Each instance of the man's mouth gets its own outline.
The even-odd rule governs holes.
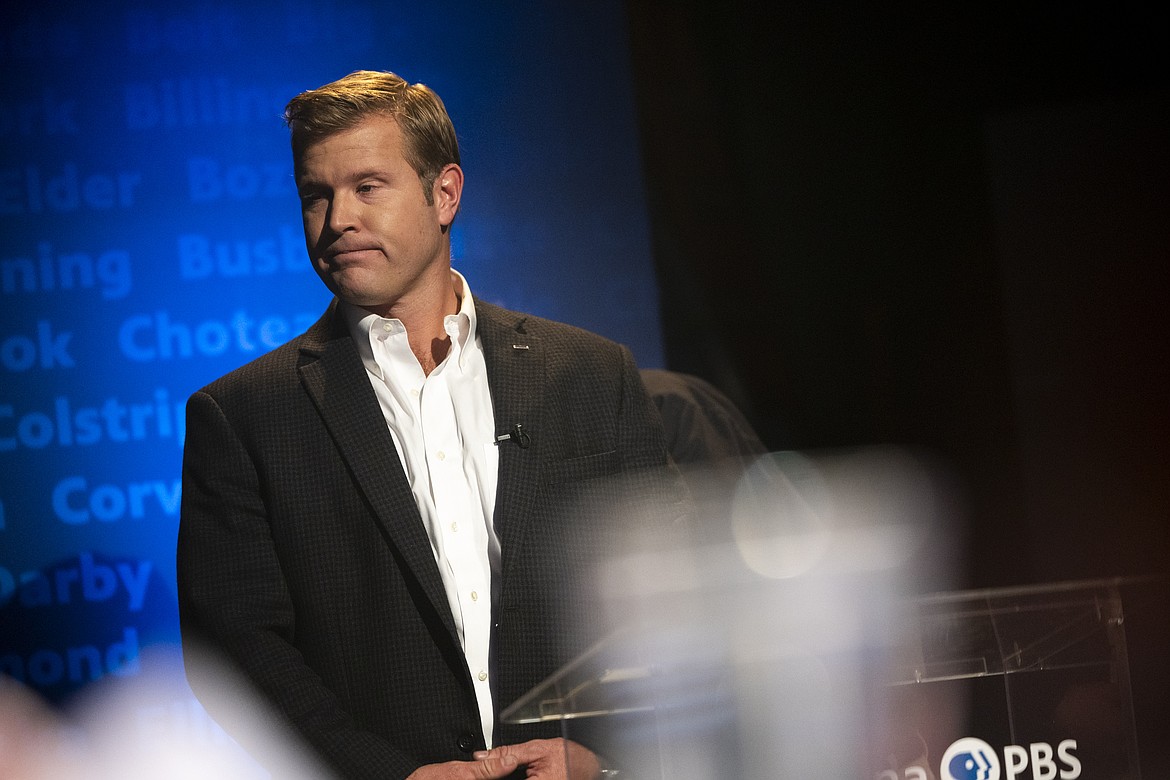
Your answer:
[[[325,260],[330,264],[339,263],[344,264],[347,260],[352,258],[357,255],[365,252],[374,251],[374,247],[347,247],[345,248],[330,248],[324,255]]]

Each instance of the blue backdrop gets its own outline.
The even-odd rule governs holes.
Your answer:
[[[103,675],[134,676],[148,648],[175,646],[174,549],[178,519],[185,398],[205,383],[300,333],[321,313],[329,298],[305,257],[282,110],[289,97],[360,68],[393,70],[442,94],[459,132],[467,181],[463,209],[453,231],[454,261],[479,295],[500,304],[580,325],[630,345],[644,367],[661,364],[661,349],[621,3],[455,2],[417,4],[328,0],[239,3],[115,2],[8,4],[0,14],[0,312],[0,670],[58,702]]]

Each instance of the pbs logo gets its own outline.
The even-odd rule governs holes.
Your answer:
[[[943,755],[940,765],[944,780],[1000,780],[1001,770],[999,758],[991,746],[978,738],[966,737],[953,742]]]

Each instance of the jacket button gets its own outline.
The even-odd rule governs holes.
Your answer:
[[[465,752],[472,752],[477,746],[477,740],[473,735],[465,734],[458,737],[457,744],[460,749]]]

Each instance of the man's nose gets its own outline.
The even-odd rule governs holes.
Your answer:
[[[339,234],[357,229],[358,223],[358,211],[355,199],[344,194],[338,194],[331,200],[327,217],[327,226],[332,232]]]

